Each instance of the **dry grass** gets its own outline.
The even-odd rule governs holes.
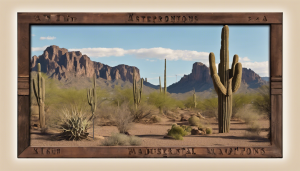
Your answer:
[[[112,133],[112,135],[111,136],[106,138],[102,141],[102,145],[107,146],[127,146],[125,145],[137,146],[141,145],[142,142],[140,138],[133,136],[128,136],[124,134],[118,133]]]

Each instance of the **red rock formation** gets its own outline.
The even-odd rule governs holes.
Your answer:
[[[89,57],[85,55],[78,51],[67,52],[69,51],[64,48],[60,48],[54,45],[47,47],[43,54],[38,57],[33,55],[31,62],[31,71],[37,71],[37,63],[41,63],[42,72],[46,73],[54,78],[61,80],[62,79],[66,79],[70,76],[83,77],[92,77],[95,72],[98,79],[100,77],[109,80],[116,80],[120,79],[124,81],[128,81],[132,82],[133,70],[132,66],[123,65],[119,65],[115,67],[111,67],[107,65],[97,62],[91,61]],[[139,69],[135,67],[137,72],[136,79],[140,79]]]

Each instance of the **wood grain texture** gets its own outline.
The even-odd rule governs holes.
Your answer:
[[[271,55],[270,62],[270,73],[271,79],[276,77],[278,78],[282,77],[282,37],[282,24],[271,24],[270,33],[270,43],[271,41],[270,48],[270,57]]]
[[[271,143],[280,149],[282,153],[282,95],[271,95]]]
[[[282,157],[282,59],[282,13],[18,13],[18,111],[18,157],[24,158],[29,157],[37,158],[52,157],[66,157],[70,158],[75,157],[131,157],[213,157],[229,158],[244,157]],[[230,24],[244,24],[248,25],[257,24],[270,24],[270,68],[271,100],[271,139],[272,145],[267,147],[190,147],[181,147],[180,153],[176,154],[173,150],[177,151],[176,147],[101,147],[30,147],[30,104],[29,88],[30,60],[30,24],[42,25],[60,25],[109,24],[132,25],[151,25],[155,24],[180,25],[217,24],[221,25]],[[164,151],[158,154],[159,149]],[[142,154],[138,154],[141,148]],[[194,152],[190,149],[194,148]]]
[[[45,24],[73,24],[77,23],[82,24],[271,24],[275,23],[279,24],[282,23],[282,13],[18,13],[19,22],[22,23]]]
[[[271,89],[282,89],[282,82],[271,82]]]
[[[18,156],[27,148],[30,146],[30,100],[29,96],[18,96]]]
[[[234,147],[228,146],[230,147],[30,147],[25,150],[19,157],[44,158],[74,158],[78,157],[83,158],[92,158],[96,157],[103,158],[135,158],[139,157],[146,158],[203,158],[231,158],[235,157],[250,158],[263,158],[265,157],[278,158],[282,157],[280,151],[276,148],[270,146],[262,147]]]

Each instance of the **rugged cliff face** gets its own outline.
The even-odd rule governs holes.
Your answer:
[[[33,56],[31,60],[31,71],[37,71],[37,63],[41,63],[42,72],[45,72],[53,78],[55,78],[59,80],[66,79],[71,76],[80,77],[92,77],[95,72],[97,77],[98,78],[102,78],[108,80],[119,80],[128,81],[132,82],[133,72],[133,68],[135,68],[137,73],[136,74],[136,79],[140,79],[139,69],[135,67],[126,65],[120,65],[113,67],[97,62],[91,61],[87,55],[82,55],[82,53],[78,51],[74,51],[70,52],[64,48],[60,48],[57,46],[54,45],[47,47],[43,54],[39,56]]]

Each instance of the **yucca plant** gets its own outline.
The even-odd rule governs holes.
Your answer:
[[[67,139],[70,140],[79,140],[87,138],[88,135],[87,130],[90,124],[89,118],[80,110],[79,110],[76,108],[72,108],[70,112],[70,110],[65,108],[65,109],[62,110],[62,113],[61,117],[62,121],[61,127],[63,130],[62,136]]]

